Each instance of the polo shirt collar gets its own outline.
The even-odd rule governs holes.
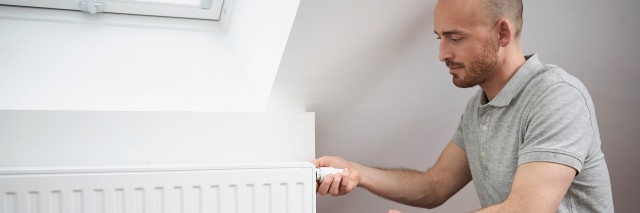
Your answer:
[[[524,87],[529,81],[534,73],[534,71],[544,67],[544,65],[538,58],[538,54],[534,54],[525,56],[526,62],[521,66],[507,83],[496,96],[496,97],[487,104],[496,107],[501,107],[508,106],[514,98]],[[483,91],[483,99],[485,99],[486,104],[486,97]]]

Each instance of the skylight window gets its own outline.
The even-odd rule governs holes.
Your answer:
[[[44,8],[68,10],[83,11],[92,14],[109,13],[167,17],[197,19],[218,21],[220,17],[224,0],[0,0],[0,5],[6,5],[28,7]]]

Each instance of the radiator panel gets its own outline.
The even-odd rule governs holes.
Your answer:
[[[105,213],[202,213],[206,212],[229,213],[315,213],[315,176],[312,164],[295,164],[229,167],[209,167],[187,168],[174,167],[170,168],[91,168],[37,169],[5,170],[0,172],[0,212],[13,213],[63,213],[82,213],[86,212]]]

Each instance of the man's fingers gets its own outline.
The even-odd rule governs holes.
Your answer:
[[[333,156],[322,156],[312,161],[315,166],[319,168],[322,167],[333,167],[336,169],[345,169],[341,173],[329,174],[325,177],[322,182],[318,184],[317,193],[323,195],[330,194],[334,196],[347,194],[357,185],[357,181],[350,177],[352,175],[357,175],[357,173],[352,173],[349,169],[351,165],[350,162],[342,158]]]
[[[321,167],[336,167],[332,164],[336,162],[332,162],[337,159],[335,158],[337,157],[330,156],[323,156],[319,158],[317,158],[317,159],[319,163],[318,166]]]
[[[342,180],[340,184],[340,194],[343,195],[350,192],[351,190],[350,183],[351,185],[351,180],[349,176],[350,174],[350,172],[348,168],[345,168],[342,173]]]
[[[331,173],[324,178],[324,179],[320,184],[320,185],[317,190],[318,193],[322,195],[326,195],[329,191],[331,184],[333,181],[334,177]]]
[[[335,175],[333,181],[332,181],[329,193],[334,196],[335,196],[339,195],[340,191],[340,183],[342,179],[342,176],[340,175]]]

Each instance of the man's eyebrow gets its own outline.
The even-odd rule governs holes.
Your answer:
[[[458,30],[452,30],[450,31],[446,31],[441,34],[444,36],[448,36],[458,34],[463,34],[463,32]],[[433,32],[437,35],[441,35],[435,31]]]

